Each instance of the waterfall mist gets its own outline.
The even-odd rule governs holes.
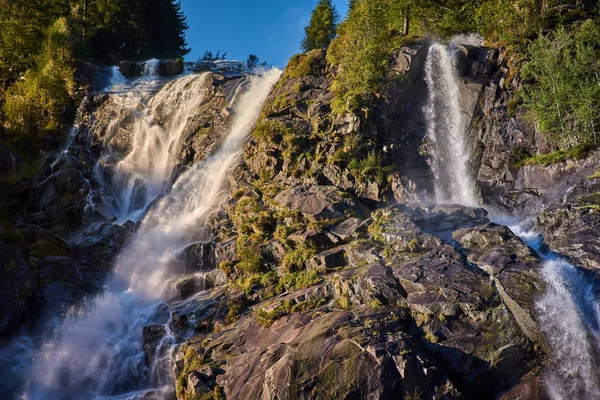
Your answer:
[[[428,100],[424,112],[427,124],[427,134],[432,173],[434,178],[435,202],[440,203],[456,203],[468,206],[474,206],[478,204],[475,185],[469,165],[469,154],[465,138],[466,123],[460,109],[460,93],[455,72],[455,63],[453,58],[446,47],[440,44],[432,44],[427,55],[425,67],[425,79],[428,89]]]
[[[205,161],[194,166],[181,175],[162,199],[153,206],[146,216],[135,240],[119,256],[112,276],[104,293],[69,311],[62,325],[45,340],[34,362],[34,369],[27,374],[28,381],[22,397],[27,399],[104,398],[141,398],[151,389],[161,398],[169,397],[174,389],[170,352],[174,340],[169,331],[170,310],[167,304],[170,284],[178,273],[172,263],[185,246],[205,237],[204,221],[224,194],[223,189],[227,173],[239,159],[243,144],[259,114],[263,103],[280,74],[280,70],[271,70],[261,77],[251,77],[247,90],[237,98],[229,133],[219,149]],[[142,328],[148,325],[164,325],[167,333],[161,344],[165,355],[157,358],[153,365],[148,366],[142,343]],[[181,78],[168,85],[170,94],[176,93],[179,86],[191,87],[199,76]],[[185,116],[185,110],[177,105],[184,96],[170,98],[179,114],[173,121],[172,129],[177,130]],[[139,171],[150,175],[155,165],[151,162]],[[164,171],[157,171],[161,178]]]

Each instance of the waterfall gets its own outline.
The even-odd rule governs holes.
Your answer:
[[[579,270],[573,265],[555,254],[546,252],[543,247],[543,237],[523,228],[524,223],[510,226],[513,232],[542,256],[541,275],[546,285],[545,293],[536,302],[536,310],[538,321],[550,347],[552,359],[544,383],[552,399],[559,400],[582,399],[600,399],[600,387],[597,358],[600,353],[600,308],[596,296],[597,289],[593,277]]]
[[[170,348],[174,338],[169,334],[170,310],[165,303],[169,297],[169,285],[177,276],[174,262],[183,247],[208,236],[203,227],[205,219],[223,197],[226,175],[239,159],[243,144],[259,114],[263,103],[281,73],[277,70],[271,70],[261,77],[251,77],[249,88],[238,98],[234,108],[234,116],[229,133],[218,151],[203,162],[190,168],[178,178],[169,191],[148,213],[133,243],[121,253],[117,260],[113,275],[108,281],[105,292],[76,309],[71,309],[59,329],[46,338],[34,362],[34,369],[25,376],[29,379],[23,395],[25,399],[104,398],[141,398],[153,387],[160,398],[168,398],[174,389],[174,377],[170,376],[170,366],[158,365],[148,366],[142,343],[142,327],[149,325],[164,325],[167,335],[163,338],[161,347]]]
[[[435,203],[457,203],[469,206],[478,205],[474,180],[469,167],[469,153],[465,140],[466,123],[460,109],[460,93],[455,72],[454,60],[447,48],[439,44],[432,44],[429,50],[425,66],[425,79],[428,89],[428,101],[424,109],[427,126],[427,135],[431,160],[431,167],[434,179]]]
[[[158,75],[159,66],[160,64],[160,60],[156,59],[151,59],[142,63],[142,74],[145,76],[154,76]]]
[[[113,192],[120,193],[117,200],[117,213],[120,221],[130,220],[137,221],[142,217],[146,208],[165,188],[165,184],[170,178],[176,159],[179,141],[195,111],[204,99],[206,74],[190,75],[173,81],[163,86],[156,92],[155,85],[158,83],[144,81],[134,83],[132,89],[121,93],[112,94],[110,100],[121,112],[125,111],[129,113],[131,121],[127,122],[130,128],[131,151],[120,159],[114,160],[119,156],[108,152],[100,161],[112,178]],[[118,134],[120,119],[115,119],[107,126],[108,138]]]

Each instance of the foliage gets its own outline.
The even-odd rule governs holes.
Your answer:
[[[227,51],[221,54],[221,51],[219,50],[215,53],[214,54],[211,50],[207,50],[199,60],[200,61],[214,61],[225,60],[227,55]]]
[[[286,274],[281,277],[280,281],[284,286],[286,290],[290,290],[301,289],[309,287],[314,285],[322,281],[322,277],[315,271],[313,270],[311,271],[303,271],[295,273]]]
[[[120,59],[175,58],[188,54],[184,37],[187,26],[178,0],[0,0],[0,124],[5,125],[12,140],[20,149],[35,153],[41,138],[60,131],[64,118],[73,112],[73,101],[77,95],[73,76],[75,61],[87,60],[114,63]]]
[[[320,0],[312,15],[310,23],[305,29],[305,35],[302,41],[301,46],[303,51],[307,52],[311,50],[328,47],[335,36],[336,29],[339,18],[337,11],[331,0]]]
[[[261,255],[260,250],[254,247],[243,247],[245,248],[238,249],[240,261],[236,266],[238,270],[247,275],[260,272],[264,270],[264,261]]]
[[[259,67],[263,67],[266,68],[268,64],[267,62],[261,62],[258,56],[254,54],[250,54],[246,60],[246,64],[247,68],[251,70]]]
[[[281,266],[284,271],[288,272],[294,272],[302,270],[305,268],[307,262],[313,258],[316,254],[316,250],[314,246],[310,246],[306,244],[302,244],[287,253],[284,258]]]
[[[598,143],[597,132],[600,121],[600,24],[592,20],[587,20],[579,29],[570,32],[562,26],[547,36],[540,35],[529,47],[529,61],[523,69],[522,75],[525,80],[523,97],[526,105],[534,112],[540,129],[544,132],[549,133],[553,139],[562,145]]]
[[[541,165],[546,166],[570,159],[582,159],[586,157],[591,150],[591,147],[584,145],[580,145],[567,149],[559,150],[555,152],[532,157],[527,158],[517,163],[515,166],[519,168],[523,166],[534,165]]]
[[[9,128],[30,138],[44,131],[56,131],[60,126],[61,117],[75,90],[75,83],[73,78],[71,30],[65,18],[60,18],[47,31],[41,54],[36,58],[36,66],[28,71],[23,78],[8,89],[4,109],[6,123]]]

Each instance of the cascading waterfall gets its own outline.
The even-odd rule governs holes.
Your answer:
[[[455,65],[454,60],[448,49],[440,44],[432,44],[429,50],[425,66],[425,79],[428,89],[428,101],[424,111],[427,124],[427,136],[429,141],[431,161],[431,167],[434,178],[435,199],[436,203],[456,203],[469,206],[478,205],[474,180],[469,169],[469,152],[466,145],[465,136],[466,125],[460,107],[460,93],[455,72]]]
[[[113,95],[111,100],[119,109],[128,111],[133,117],[131,132],[131,151],[123,158],[115,162],[113,154],[107,154],[100,161],[113,177],[113,191],[120,194],[117,200],[117,212],[120,221],[130,219],[136,221],[142,217],[147,206],[164,190],[165,184],[170,178],[180,138],[188,124],[188,120],[201,103],[204,96],[206,74],[202,75],[190,75],[168,83],[155,93],[152,82],[138,82],[133,90]],[[107,127],[107,131],[117,131],[119,121],[115,120]]]
[[[83,307],[70,310],[61,328],[45,341],[37,358],[23,397],[29,399],[98,398],[140,398],[153,386],[161,397],[167,397],[173,386],[173,377],[164,373],[171,368],[157,366],[147,367],[141,340],[142,327],[149,325],[168,325],[170,312],[168,306],[169,284],[176,276],[173,265],[182,248],[206,236],[202,228],[205,220],[223,194],[223,186],[227,173],[239,158],[243,144],[258,116],[264,101],[280,74],[279,70],[271,70],[262,77],[253,77],[247,91],[238,98],[230,132],[219,150],[205,161],[190,168],[173,185],[168,195],[164,197],[149,211],[135,240],[118,258],[113,277],[109,280],[105,293],[87,302]],[[168,334],[162,346],[170,346],[172,339]]]
[[[543,262],[541,273],[546,285],[546,290],[543,296],[536,301],[536,309],[539,322],[552,351],[552,360],[545,384],[552,399],[559,400],[582,399],[600,399],[600,375],[597,371],[599,366],[596,360],[600,352],[600,308],[596,296],[597,288],[592,277],[576,269],[575,266],[555,254],[544,251],[542,237],[522,228],[523,224],[510,226],[511,230],[541,255]]]
[[[600,354],[600,308],[597,297],[598,289],[593,278],[559,256],[544,250],[542,237],[522,227],[527,223],[514,224],[508,224],[515,234],[539,253],[542,258],[541,274],[546,284],[546,291],[536,302],[536,311],[540,325],[550,346],[552,360],[543,381],[550,397],[556,400],[585,399],[600,399],[600,375],[597,371],[600,366],[596,360]],[[439,44],[433,44],[429,50],[425,67],[425,78],[429,91],[428,103],[424,110],[427,122],[427,134],[430,144],[431,167],[434,177],[436,203],[452,202],[468,206],[478,205],[474,180],[469,169],[469,154],[467,149],[465,133],[466,125],[460,109],[460,91],[456,80],[454,60],[449,49]],[[499,219],[498,223],[506,224],[506,220]]]
[[[142,74],[146,76],[153,76],[158,75],[160,60],[156,59],[151,59],[142,63]]]

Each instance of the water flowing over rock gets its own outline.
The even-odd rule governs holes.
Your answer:
[[[169,282],[181,273],[178,263],[183,248],[208,237],[208,233],[198,229],[204,222],[222,195],[227,173],[239,158],[243,144],[260,111],[263,102],[280,73],[274,69],[261,77],[247,77],[244,87],[235,100],[227,134],[222,142],[205,161],[192,166],[180,174],[169,188],[169,195],[154,202],[129,245],[121,253],[104,292],[71,310],[59,328],[44,341],[37,362],[28,380],[27,391],[29,398],[40,399],[62,398],[66,396],[84,397],[111,396],[127,393],[141,393],[154,387],[154,394],[164,399],[172,390],[169,346],[173,339],[167,325],[170,319],[169,309],[162,300],[171,298]],[[175,130],[175,137],[164,139],[149,126],[146,134],[157,135],[153,143],[162,142],[160,157],[171,157],[170,147],[175,144],[192,110],[199,106],[195,101],[188,110],[183,109],[181,102],[186,100],[186,91],[177,88],[194,88],[196,82],[203,87],[205,75],[181,78],[166,85],[167,93],[179,93],[169,100],[174,111],[163,115],[176,116],[168,130]],[[146,154],[150,163],[135,163],[140,174],[151,173],[159,163],[151,154]],[[156,114],[160,116],[162,101],[149,100],[157,107]],[[140,143],[133,142],[130,155],[139,151]],[[157,172],[164,180],[170,172],[161,170]],[[211,277],[212,282],[222,282],[221,278]],[[84,248],[84,241],[77,246]]]
[[[476,190],[469,162],[469,153],[465,137],[465,133],[469,123],[461,113],[460,102],[461,93],[456,82],[455,64],[451,50],[440,44],[431,44],[425,67],[425,79],[428,85],[429,97],[428,103],[425,109],[425,115],[427,123],[428,147],[434,179],[436,201],[440,203],[447,202],[454,202],[466,205],[477,205]]]

